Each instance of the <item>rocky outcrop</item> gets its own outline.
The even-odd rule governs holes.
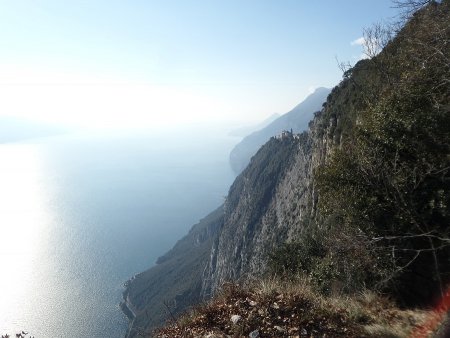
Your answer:
[[[309,160],[311,155],[310,138],[306,133],[299,139],[290,138],[280,139],[272,138],[265,146],[261,148],[244,171],[236,180],[230,189],[225,205],[224,225],[213,245],[209,264],[203,276],[203,284],[202,291],[204,296],[211,294],[225,281],[236,280],[244,276],[248,278],[263,272],[267,254],[279,243],[287,240],[294,229],[290,223],[294,219],[293,215],[286,217],[289,213],[302,213],[302,201],[295,207],[286,201],[295,195],[299,196],[308,193],[307,181],[300,179],[309,175]],[[293,177],[292,172],[297,172]]]
[[[230,189],[224,208],[224,224],[213,244],[209,263],[202,278],[202,294],[204,298],[213,294],[224,282],[261,277],[266,272],[269,254],[282,244],[300,238],[301,234],[315,216],[318,196],[315,192],[313,178],[315,169],[323,163],[340,138],[335,136],[337,120],[335,117],[330,118],[327,125],[323,123],[323,112],[319,112],[311,123],[308,131],[296,136],[279,139],[274,137],[258,151],[248,166],[235,181]]]

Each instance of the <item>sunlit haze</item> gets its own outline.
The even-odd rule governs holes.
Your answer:
[[[1,1],[0,7],[0,114],[4,116],[17,116],[70,125],[88,127],[129,127],[192,123],[228,122],[243,123],[259,121],[274,113],[284,113],[293,107],[318,86],[332,87],[342,78],[335,58],[353,63],[361,57],[361,47],[356,41],[361,38],[363,28],[376,21],[392,17],[395,12],[389,0],[355,1],[338,2],[329,0],[320,2],[302,1],[219,1],[197,2],[175,1],[83,1],[71,2],[49,1]]]

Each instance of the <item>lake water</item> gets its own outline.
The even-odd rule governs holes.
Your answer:
[[[38,337],[121,337],[126,333],[127,321],[118,306],[125,281],[133,275],[150,267],[159,255],[165,252],[195,223],[222,202],[234,177],[228,163],[228,154],[238,139],[226,136],[226,132],[218,129],[191,128],[162,132],[137,132],[132,135],[114,133],[61,135],[25,142],[0,145],[0,332],[14,334],[23,329]]]

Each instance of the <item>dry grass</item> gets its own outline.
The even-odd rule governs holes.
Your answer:
[[[252,285],[240,286],[233,284],[225,284],[219,294],[210,302],[197,307],[178,319],[177,323],[173,323],[157,331],[155,337],[249,337],[250,332],[257,330],[261,337],[408,337],[411,331],[422,324],[431,312],[416,310],[400,310],[388,299],[371,292],[365,292],[352,297],[340,296],[325,297],[318,294],[304,278],[289,282],[275,279],[267,279]],[[238,315],[242,318],[234,325],[231,320],[232,315]]]

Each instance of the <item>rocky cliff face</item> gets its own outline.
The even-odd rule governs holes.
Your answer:
[[[212,245],[210,260],[202,277],[202,296],[206,297],[213,294],[224,282],[245,279],[258,278],[266,272],[269,254],[283,243],[298,239],[305,228],[315,216],[315,207],[318,197],[315,191],[313,181],[314,170],[325,161],[339,137],[335,137],[337,119],[331,118],[325,126],[322,120],[322,113],[317,113],[308,132],[281,139],[273,138],[259,150],[248,166],[236,180],[230,190],[224,209],[224,223]]]
[[[266,272],[269,254],[282,244],[298,239],[316,216],[316,205],[319,197],[315,189],[313,179],[315,170],[324,163],[335,147],[341,143],[342,136],[349,127],[353,118],[349,118],[360,103],[356,98],[350,105],[347,101],[345,107],[348,111],[343,110],[341,104],[342,99],[347,100],[356,86],[353,82],[347,79],[333,90],[322,110],[317,112],[310,123],[307,131],[281,138],[273,137],[258,151],[244,171],[239,175],[231,187],[224,208],[224,224],[219,230],[211,248],[211,257],[202,277],[202,298],[210,296],[225,282],[259,277]],[[358,72],[365,69],[364,61],[355,67],[355,78],[358,78]]]
[[[365,73],[367,66],[366,61],[361,61],[354,68],[352,78],[343,80],[329,95],[323,109],[315,114],[309,125],[309,129],[301,134],[288,135],[282,138],[272,137],[254,156],[247,167],[236,179],[230,189],[224,208],[224,224],[218,231],[212,245],[210,258],[202,276],[202,297],[206,298],[214,294],[223,282],[258,278],[266,272],[269,255],[283,243],[299,240],[307,227],[312,226],[317,215],[316,205],[319,197],[314,184],[314,174],[318,167],[322,166],[334,150],[340,146],[342,139],[352,128],[356,120],[357,112],[364,107],[363,97],[354,97],[353,94],[361,75]]]

